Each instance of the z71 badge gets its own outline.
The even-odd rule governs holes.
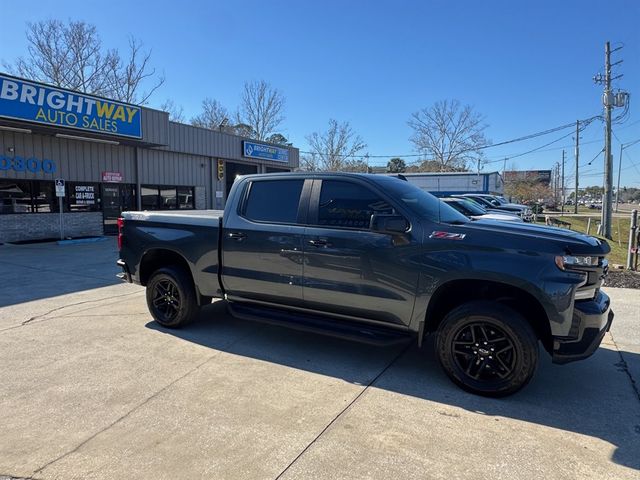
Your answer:
[[[443,239],[456,240],[462,240],[465,238],[466,234],[441,231],[434,231],[430,234],[429,238]]]

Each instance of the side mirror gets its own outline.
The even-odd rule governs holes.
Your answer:
[[[378,233],[395,234],[404,234],[409,230],[410,226],[409,222],[403,217],[399,215],[381,214],[375,214],[371,216],[370,230]]]

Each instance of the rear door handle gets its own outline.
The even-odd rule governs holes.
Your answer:
[[[310,245],[316,247],[321,247],[330,246],[330,245],[327,240],[321,239],[317,239],[313,240],[309,240],[308,243]]]
[[[239,241],[245,239],[247,235],[245,233],[239,232],[231,232],[227,234],[228,238],[237,240]]]

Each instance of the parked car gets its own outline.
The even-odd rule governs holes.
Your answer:
[[[480,206],[476,203],[468,199],[451,197],[448,197],[440,199],[450,206],[467,217],[476,220],[486,220],[513,221],[522,222],[523,220],[515,214],[505,213],[497,213],[496,211],[490,212]]]
[[[608,243],[573,231],[516,222],[474,222],[411,183],[390,176],[334,173],[289,173],[242,176],[233,183],[224,211],[159,211],[125,212],[118,221],[121,278],[145,286],[147,303],[151,316],[163,327],[178,328],[197,318],[199,309],[216,297],[226,299],[229,311],[235,318],[262,321],[376,344],[415,341],[422,347],[426,335],[434,334],[437,359],[450,379],[464,389],[482,395],[499,396],[511,394],[527,384],[535,372],[541,344],[557,364],[586,358],[596,350],[613,319],[609,298],[600,288],[607,269]]]
[[[492,198],[487,198],[487,195],[475,194],[466,194],[453,195],[453,197],[460,198],[467,198],[472,200],[479,204],[486,209],[504,213],[508,213],[515,214],[527,222],[533,221],[533,212],[527,207],[508,204],[503,204]]]

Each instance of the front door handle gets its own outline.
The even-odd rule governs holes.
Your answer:
[[[227,234],[228,238],[240,241],[246,238],[247,235],[245,233],[239,232],[231,232]]]
[[[317,247],[323,247],[330,246],[330,245],[327,240],[321,239],[317,239],[313,240],[309,240],[307,243],[312,246]]]

